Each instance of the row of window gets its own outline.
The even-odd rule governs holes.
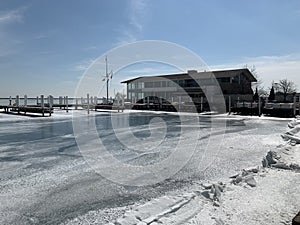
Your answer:
[[[162,98],[171,100],[172,98],[176,97],[175,93],[173,92],[147,92],[143,93],[139,92],[128,92],[128,98],[129,100],[138,99],[142,99],[148,96],[156,96]]]
[[[155,81],[130,83],[127,84],[128,90],[142,89],[145,88],[153,88],[170,87],[174,87],[179,86],[184,88],[187,87],[199,87],[199,83],[202,87],[202,85],[212,85],[216,82],[215,81],[214,79],[198,79],[196,80],[192,79],[189,79],[185,80],[178,80],[170,81],[172,80],[166,81]],[[221,83],[239,83],[240,81],[239,76],[235,76],[237,77],[229,77],[217,78],[218,82]]]

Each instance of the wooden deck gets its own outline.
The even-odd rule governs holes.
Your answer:
[[[11,112],[15,112],[19,114],[23,113],[25,115],[33,113],[36,114],[40,114],[44,117],[47,113],[50,117],[53,112],[53,108],[37,106],[22,106],[4,105],[0,105],[0,109],[2,109],[7,113]]]

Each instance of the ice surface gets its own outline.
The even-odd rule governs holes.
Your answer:
[[[54,113],[52,117],[38,118],[0,114],[0,202],[0,224],[57,224],[67,222],[71,224],[82,224],[84,220],[91,224],[106,224],[118,218],[133,205],[139,206],[151,199],[158,199],[162,198],[170,193],[183,199],[182,193],[190,193],[198,182],[225,179],[244,168],[259,164],[263,155],[277,146],[284,143],[280,136],[286,129],[287,120],[273,120],[267,119],[231,117],[223,115],[213,115],[221,124],[224,120],[227,126],[225,136],[220,132],[214,132],[214,136],[220,143],[211,143],[211,148],[218,147],[222,142],[222,148],[218,150],[218,154],[207,154],[205,159],[208,164],[204,169],[201,163],[203,150],[207,145],[211,131],[211,116],[200,115],[200,134],[199,129],[192,120],[185,125],[190,132],[185,136],[179,135],[182,127],[176,113],[156,113],[130,111],[123,114],[100,112],[91,112],[89,118],[83,109],[73,115],[86,120],[95,120],[100,137],[109,150],[111,154],[119,160],[134,165],[144,165],[165,159],[169,155],[180,138],[190,140],[191,136],[199,135],[199,147],[192,159],[180,172],[161,183],[144,187],[135,187],[123,186],[105,179],[94,172],[82,157],[74,139],[71,112],[58,111]],[[147,138],[156,128],[147,125],[150,118],[160,117],[168,123],[168,129],[162,143],[154,150],[143,152],[135,151],[136,142],[129,146],[125,146],[118,142],[110,121],[113,116],[122,116],[130,114],[131,122],[131,129],[139,139]],[[197,196],[191,199],[190,204],[183,205],[168,219],[164,218],[166,224],[173,224],[177,217],[183,215],[182,219],[196,215],[200,207],[206,213],[206,202],[199,202],[201,197]],[[118,132],[125,137],[129,137],[128,130],[120,128]],[[188,117],[189,113],[183,114]]]

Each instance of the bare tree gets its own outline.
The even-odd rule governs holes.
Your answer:
[[[255,65],[249,66],[247,65],[249,64],[245,64],[244,67],[245,68],[249,70],[257,80],[257,85],[260,85],[262,82],[263,81],[259,78],[257,70]]]
[[[254,92],[254,89],[256,93],[256,90],[259,96],[264,96],[264,97],[268,95],[268,92],[266,91],[264,86],[262,85],[263,83],[262,79],[260,78],[255,65],[250,66],[247,64],[243,66],[245,67],[243,68],[246,68],[252,73],[255,78],[256,78],[257,82],[253,83],[252,88]]]
[[[295,84],[293,84],[295,83],[286,79],[283,79],[279,81],[278,86],[278,90],[283,93],[284,97],[284,101],[286,101],[287,95],[292,93],[296,92],[297,89]]]

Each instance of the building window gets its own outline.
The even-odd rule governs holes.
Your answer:
[[[186,81],[186,87],[198,87],[198,85],[195,80],[191,79],[187,80]]]
[[[178,80],[178,84],[180,87],[184,87],[185,85],[185,84],[184,80]]]
[[[161,82],[160,81],[156,81],[155,83],[154,81],[154,87],[157,88],[161,87]]]
[[[153,88],[153,82],[145,82],[145,88]]]
[[[218,78],[217,80],[222,83],[230,83],[231,82],[231,78],[229,77],[221,77],[223,78]]]
[[[167,87],[172,87],[176,86],[176,85],[175,81],[173,81],[169,80],[168,82],[167,80]]]

